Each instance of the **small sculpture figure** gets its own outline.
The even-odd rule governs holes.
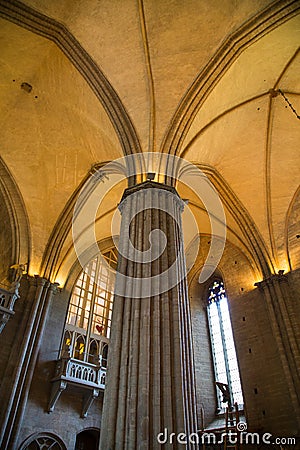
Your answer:
[[[25,265],[23,264],[16,264],[9,267],[15,271],[14,278],[9,287],[9,291],[12,295],[10,302],[9,308],[13,311],[14,304],[17,299],[20,298],[19,292],[20,282],[23,275],[25,271]]]
[[[230,400],[230,395],[229,386],[226,384],[220,382],[216,382],[217,387],[219,388],[223,395],[223,402],[226,403],[228,402],[229,407],[230,406],[231,398]]]

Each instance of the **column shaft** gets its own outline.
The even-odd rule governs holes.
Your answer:
[[[194,448],[187,438],[187,444],[178,443],[177,436],[181,433],[188,435],[197,430],[191,326],[187,291],[181,222],[183,203],[174,189],[154,183],[147,182],[126,190],[121,205],[122,221],[121,225],[118,270],[117,272],[106,388],[104,402],[100,448],[104,450],[114,449],[125,450],[162,448],[156,437],[166,429],[168,436],[175,433],[165,444],[164,448]],[[150,235],[153,230],[160,230],[159,234]],[[141,258],[135,254],[136,250],[140,252]],[[165,243],[167,248],[161,252]]]
[[[30,286],[26,301],[33,302],[21,346],[21,349],[13,348],[10,364],[16,366],[15,370],[12,377],[13,381],[11,390],[6,394],[5,405],[5,418],[3,416],[0,440],[2,443],[1,450],[12,449],[16,448],[20,427],[26,406],[28,395],[37,358],[52,296],[55,291],[57,286],[40,277],[36,276],[35,278],[30,278]],[[18,355],[18,364],[16,365],[16,355]]]
[[[294,414],[297,420],[300,426],[300,380],[299,365],[300,355],[295,333],[287,310],[287,306],[290,301],[288,293],[288,278],[284,275],[273,275],[273,276],[257,284],[265,296],[270,317],[270,320],[282,365],[291,400],[291,405],[294,410]]]

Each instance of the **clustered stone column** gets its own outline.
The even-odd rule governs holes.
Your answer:
[[[51,284],[47,279],[37,276],[32,277],[28,277],[29,287],[26,297],[19,299],[31,305],[26,324],[22,337],[18,340],[17,337],[11,352],[0,393],[1,402],[0,421],[2,425],[0,429],[0,436],[1,450],[12,450],[16,448],[18,437],[24,414],[30,388],[47,318],[53,295],[57,292],[58,283]],[[20,362],[16,365],[17,359]]]
[[[157,435],[167,429],[168,439],[163,448],[195,448],[186,438],[187,444],[178,443],[177,437],[181,432],[188,436],[197,431],[192,341],[189,305],[187,291],[181,217],[184,204],[174,188],[154,182],[148,181],[125,190],[120,206],[122,217],[119,248],[119,258],[116,282],[107,379],[107,383],[105,391],[100,449],[104,450],[149,449],[161,448]],[[141,263],[135,256],[131,244],[143,254],[148,255]],[[148,257],[151,245],[153,252],[161,252],[166,237],[166,248],[159,257]],[[152,230],[159,230],[163,233],[154,234],[148,239]],[[185,437],[181,435],[179,440],[184,443]]]
[[[272,276],[256,284],[265,297],[271,324],[278,349],[291,399],[291,407],[300,427],[300,350],[295,331],[291,318],[291,314],[290,307],[292,302],[288,280],[288,276],[281,273]]]

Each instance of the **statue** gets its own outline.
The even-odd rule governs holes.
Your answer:
[[[14,277],[9,287],[8,292],[12,294],[12,296],[10,302],[9,309],[13,310],[14,304],[17,299],[20,298],[19,292],[20,282],[22,277],[25,272],[26,274],[25,265],[23,264],[16,264],[9,267],[14,270]]]
[[[230,395],[229,386],[226,384],[220,382],[216,382],[217,387],[218,387],[223,395],[223,402],[228,404],[229,408],[231,405],[231,399]]]

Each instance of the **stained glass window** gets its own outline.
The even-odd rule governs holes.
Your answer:
[[[241,407],[243,404],[243,398],[238,365],[232,329],[227,298],[223,281],[215,279],[209,287],[208,294],[208,303],[207,310],[213,357],[216,382],[228,385],[231,406],[236,403]],[[220,408],[224,408],[226,405],[223,401],[223,395],[220,389],[217,389],[218,403]]]
[[[62,349],[62,355],[68,354],[73,358],[93,363],[96,362],[99,357],[103,359],[102,364],[106,366],[107,345],[110,335],[113,299],[113,291],[115,279],[115,273],[117,262],[117,250],[113,248],[90,261],[81,273],[76,281],[69,304]]]

